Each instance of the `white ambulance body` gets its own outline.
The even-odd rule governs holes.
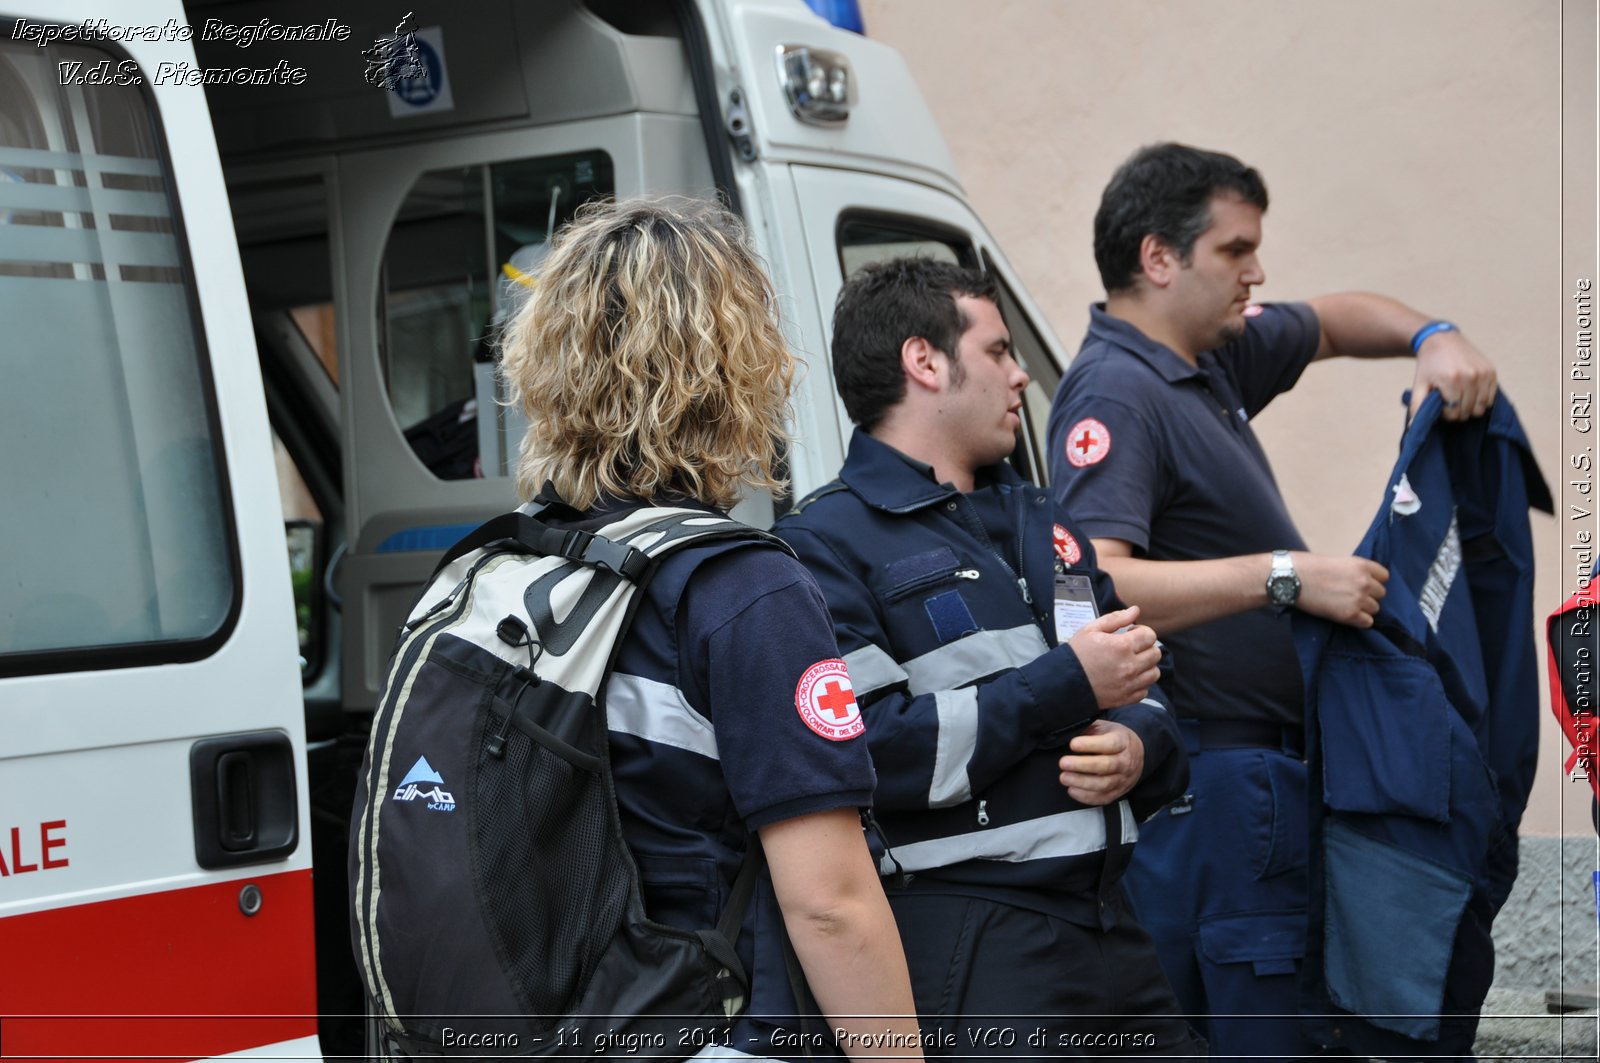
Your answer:
[[[797,0],[492,0],[406,16],[410,3],[0,1],[0,853],[0,1051],[8,1055],[298,1058],[362,1051],[362,1005],[345,927],[345,831],[354,772],[397,623],[440,550],[468,527],[515,504],[508,476],[521,426],[496,403],[488,333],[553,229],[593,195],[722,194],[743,216],[780,292],[789,336],[810,367],[798,387],[791,469],[796,497],[833,476],[850,433],[825,356],[833,300],[848,269],[892,253],[931,253],[995,271],[1031,385],[1018,465],[1037,475],[1046,406],[1064,361],[1057,343],[964,199],[946,148],[902,60],[886,46],[826,24]],[[428,71],[374,87],[362,52],[383,40],[410,50],[375,76]],[[740,513],[761,524],[788,500],[756,498]]]

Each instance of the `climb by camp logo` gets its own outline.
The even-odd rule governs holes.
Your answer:
[[[425,756],[419,756],[394,793],[393,800],[401,802],[426,801],[428,810],[447,812],[454,811],[456,806],[453,795],[443,789],[444,780],[440,774],[432,768]],[[428,784],[432,784],[431,788],[423,789]]]

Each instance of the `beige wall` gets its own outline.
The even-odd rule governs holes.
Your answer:
[[[1258,297],[1284,300],[1347,288],[1377,290],[1457,323],[1497,364],[1554,490],[1564,478],[1562,365],[1570,336],[1572,278],[1561,269],[1561,5],[1555,0],[1205,0],[861,0],[868,33],[903,52],[943,129],[975,206],[1071,351],[1082,337],[1089,301],[1102,297],[1090,250],[1090,224],[1101,188],[1118,162],[1143,143],[1171,138],[1234,153],[1264,172],[1272,195],[1262,255],[1268,279]],[[1362,536],[1395,455],[1410,362],[1318,365],[1256,422],[1292,511],[1313,549],[1348,552]],[[1588,831],[1588,787],[1560,778],[1565,745],[1542,700],[1541,765],[1525,832],[1575,833]],[[1535,611],[1542,616],[1574,590],[1567,522],[1534,516],[1539,570]]]

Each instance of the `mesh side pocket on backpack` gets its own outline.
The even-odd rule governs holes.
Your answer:
[[[627,911],[630,883],[626,854],[609,830],[611,814],[601,774],[579,768],[512,727],[500,759],[480,749],[476,783],[476,858],[480,899],[502,960],[535,1028],[546,1029],[570,1012]],[[506,716],[491,709],[486,713],[484,733],[499,732]]]

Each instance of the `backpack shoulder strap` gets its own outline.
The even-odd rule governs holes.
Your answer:
[[[693,543],[733,538],[770,543],[792,554],[787,544],[772,534],[727,518],[692,509],[664,507],[635,511],[596,532],[553,527],[539,518],[555,504],[541,496],[528,506],[490,519],[449,548],[435,567],[434,577],[452,562],[475,550],[500,542],[521,552],[547,556],[558,556],[620,575],[631,583],[640,584],[655,560]],[[642,549],[626,542],[649,528],[639,526],[643,516],[648,524],[667,524],[672,530]]]
[[[614,572],[633,582],[638,582],[648,565],[648,556],[640,551],[586,531],[555,528],[520,510],[495,517],[481,525],[451,547],[436,566],[435,575],[450,563],[475,550],[497,542],[505,542],[524,552],[548,556],[557,556]]]

